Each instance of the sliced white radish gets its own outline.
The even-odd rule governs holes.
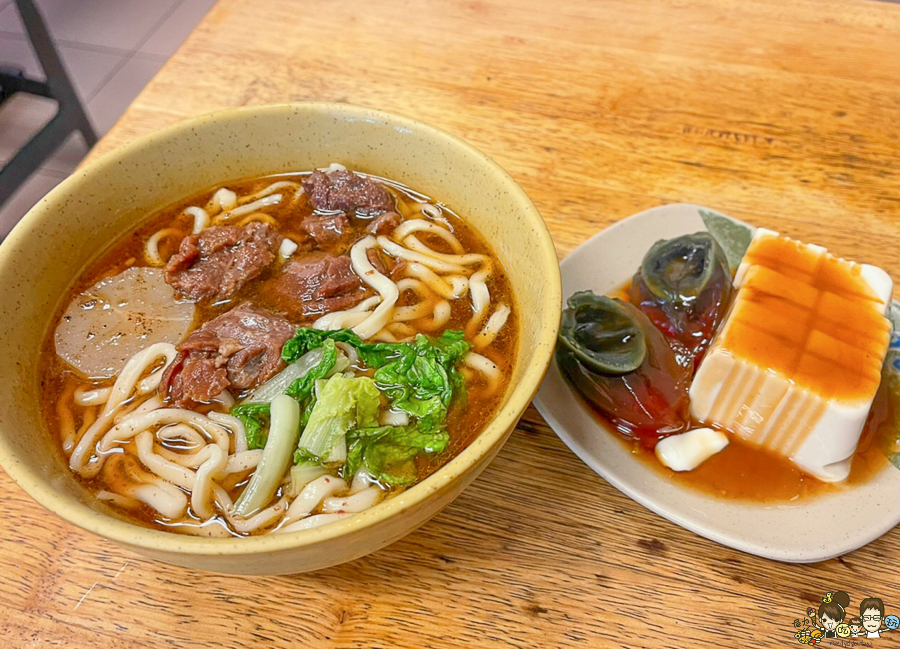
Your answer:
[[[95,378],[108,378],[117,374],[131,356],[152,344],[163,342],[175,344],[182,340],[191,327],[196,310],[192,303],[177,300],[173,289],[165,283],[164,274],[160,268],[132,267],[114,276],[104,279],[74,298],[65,311],[55,332],[56,353],[66,362],[85,376]]]

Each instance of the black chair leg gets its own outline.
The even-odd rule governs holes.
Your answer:
[[[98,138],[59,55],[42,18],[33,0],[14,0],[46,77],[46,81],[37,81],[27,77],[19,71],[0,69],[0,104],[19,92],[50,98],[58,102],[57,114],[27,143],[12,158],[0,171],[0,206],[15,192],[65,140],[72,132],[79,131],[88,147],[94,146]]]

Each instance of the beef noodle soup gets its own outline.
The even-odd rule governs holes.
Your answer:
[[[395,182],[349,171],[336,163],[326,169],[228,183],[158,212],[111,246],[79,276],[47,337],[41,363],[43,410],[69,468],[95,496],[120,515],[154,528],[206,536],[241,536],[304,530],[356,514],[418,483],[463,450],[495,414],[508,387],[518,337],[515,301],[501,265],[484,240],[449,208]]]

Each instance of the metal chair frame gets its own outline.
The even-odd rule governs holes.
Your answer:
[[[49,98],[57,102],[58,110],[52,119],[20,149],[0,171],[0,205],[10,198],[15,192],[62,144],[71,133],[79,131],[89,147],[93,146],[98,138],[54,44],[42,16],[32,0],[14,0],[46,77],[46,82],[29,78],[19,71],[0,69],[0,106],[18,92]]]

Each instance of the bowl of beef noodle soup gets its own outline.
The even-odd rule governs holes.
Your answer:
[[[7,309],[0,328],[8,344],[0,406],[0,464],[39,503],[76,525],[158,560],[201,569],[244,574],[298,573],[352,560],[402,537],[450,503],[500,449],[533,395],[549,363],[559,323],[560,281],[555,251],[541,216],[513,180],[487,157],[451,135],[408,119],[344,105],[300,104],[229,110],[183,122],[130,143],[78,171],[31,210],[0,247],[0,294]]]

